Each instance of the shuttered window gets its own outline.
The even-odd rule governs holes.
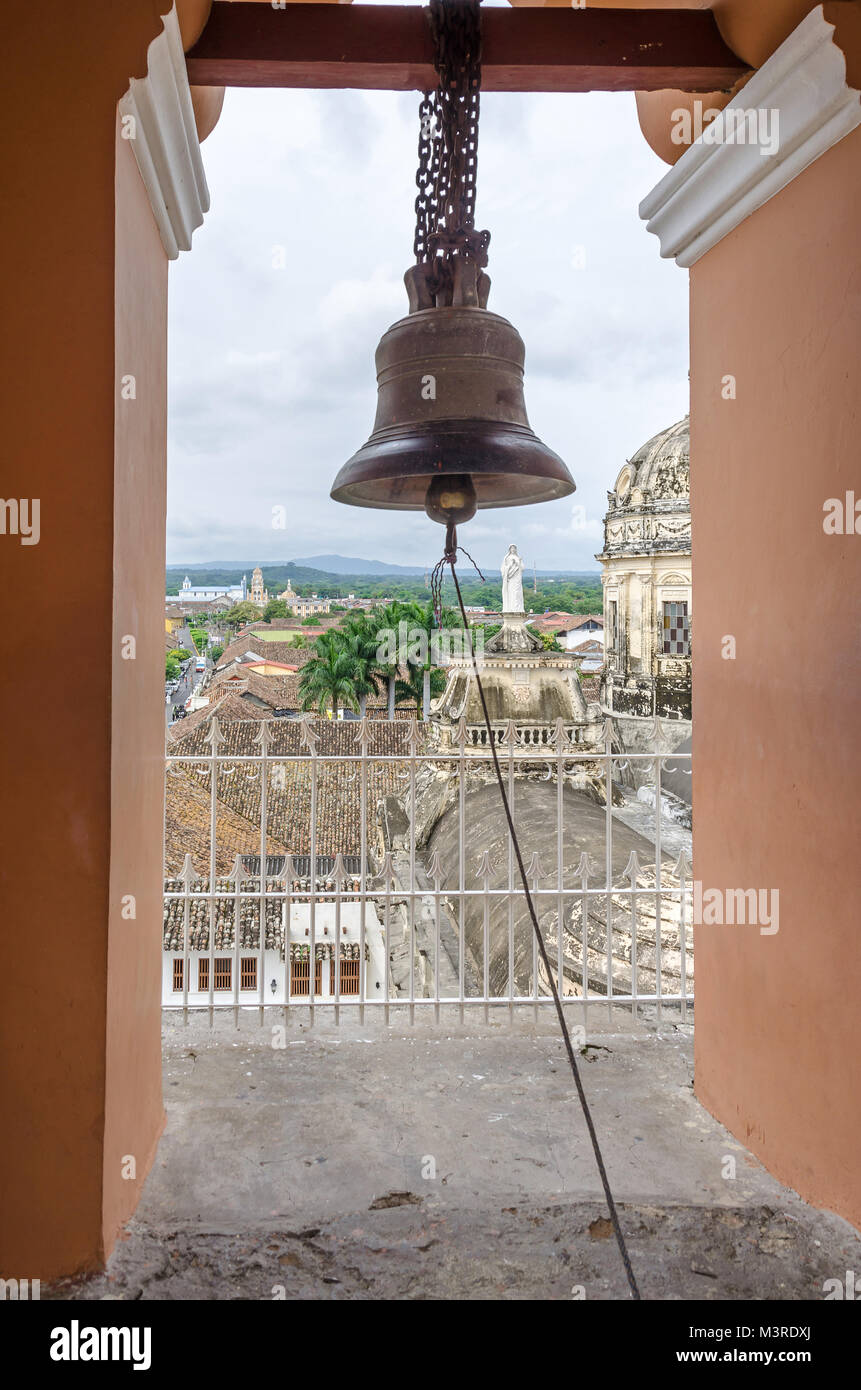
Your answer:
[[[308,996],[309,992],[310,971],[308,958],[291,961],[291,995]],[[315,977],[315,994],[319,996],[322,992],[322,962],[319,958],[316,962]]]
[[[346,959],[342,957],[340,963],[340,994],[345,995],[359,995],[360,974],[359,970],[360,964],[360,959]]]
[[[662,652],[666,655],[688,656],[690,652],[690,634],[687,602],[663,602]]]
[[[241,990],[255,990],[257,987],[257,968],[258,962],[256,957],[246,957],[241,959]]]
[[[184,970],[184,962],[182,958],[175,958],[173,961],[173,992],[182,992],[183,988]]]
[[[223,958],[216,958],[214,962],[214,991],[225,991],[231,989],[232,973],[232,960],[228,957]]]

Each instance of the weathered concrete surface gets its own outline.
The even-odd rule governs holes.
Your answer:
[[[545,874],[555,875],[560,822],[563,827],[563,886],[568,890],[563,911],[571,912],[572,895],[582,884],[576,872],[584,851],[596,865],[604,862],[607,827],[605,808],[583,791],[564,785],[560,815],[556,787],[537,772],[533,777],[516,779],[510,797],[525,866],[537,854]],[[498,787],[493,779],[468,789],[465,798],[463,844],[464,883],[467,890],[504,889],[512,882],[519,885],[517,870],[509,865],[510,838]],[[516,993],[532,993],[534,935],[528,908],[522,894],[512,898],[493,898],[489,900],[487,934],[489,993],[494,996],[509,993],[509,930]],[[460,813],[456,804],[440,818],[429,840],[429,850],[438,852],[441,864],[449,867],[442,879],[442,890],[458,888],[455,866],[460,862]],[[654,847],[641,835],[617,819],[613,829],[612,861],[613,881],[621,879],[631,853],[636,851],[642,863],[654,862]],[[464,899],[464,934],[469,956],[480,979],[485,947],[485,902],[481,895]],[[555,896],[535,900],[544,938],[557,930],[558,902]],[[485,851],[488,855],[489,872],[486,885],[477,873]],[[631,986],[619,983],[616,992],[629,992]],[[666,983],[664,993],[678,992]],[[580,948],[574,945],[571,953],[576,957]]]
[[[553,1016],[490,1019],[422,1016],[413,1029],[394,1008],[388,1031],[379,1015],[362,1025],[345,1010],[341,1028],[321,1019],[313,1030],[292,1019],[283,1049],[273,1049],[270,1022],[260,1029],[256,1014],[219,1016],[211,1032],[205,1017],[166,1023],[165,1080],[169,1124],[137,1215],[102,1277],[56,1286],[47,1297],[172,1299],[297,1297],[321,1299],[572,1298],[581,1287],[587,1299],[626,1298],[627,1285]],[[811,1208],[778,1184],[703,1110],[692,1095],[691,1029],[640,1021],[597,1007],[581,1067],[643,1296],[652,1299],[821,1299],[823,1281],[861,1267],[861,1240],[843,1221]],[[736,1178],[725,1178],[728,1157],[736,1160]]]

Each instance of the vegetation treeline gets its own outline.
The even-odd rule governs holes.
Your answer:
[[[390,719],[399,703],[422,711],[445,690],[446,674],[434,661],[433,632],[463,632],[461,616],[454,608],[442,606],[438,622],[431,602],[394,600],[369,610],[342,610],[337,616],[337,624],[317,637],[310,658],[303,664],[299,678],[299,697],[303,710],[331,711],[336,719],[340,710],[349,709],[364,717],[369,696],[385,695]],[[289,616],[283,600],[270,600],[263,612],[247,600],[218,616],[219,627],[233,628]],[[309,639],[295,629],[283,629],[283,640],[296,648],[305,648]],[[470,627],[483,629],[484,641],[499,630],[500,623],[483,624],[480,619]],[[540,635],[546,649],[560,650],[556,638],[549,634]],[[210,652],[215,663],[222,654],[222,647],[214,646]]]
[[[296,593],[305,597],[314,592],[336,600],[351,594],[384,605],[389,601],[426,604],[429,597],[424,576],[348,576],[328,574],[307,568],[284,565],[263,568],[264,582],[270,592],[285,587],[288,576]],[[595,573],[564,576],[551,580],[538,576],[537,589],[525,574],[524,585],[525,607],[538,614],[549,609],[574,613],[600,612],[602,608],[602,591],[599,575]],[[484,583],[464,565],[459,574],[465,605],[498,610],[502,603],[501,581],[495,577]],[[194,581],[199,584],[222,585],[237,583],[241,575],[232,570],[195,570]],[[166,594],[178,594],[181,579],[169,573]],[[443,593],[449,605],[454,603],[454,590],[450,579],[445,582]]]

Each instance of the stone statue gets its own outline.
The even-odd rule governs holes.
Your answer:
[[[502,584],[502,605],[503,613],[520,614],[525,613],[522,578],[524,567],[524,562],[517,552],[516,545],[511,544],[501,564]]]

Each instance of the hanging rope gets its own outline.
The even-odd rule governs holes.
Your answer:
[[[548,978],[565,1047],[595,1157],[616,1239],[632,1296],[636,1301],[641,1298],[617,1212],[593,1120],[581,1079],[556,983],[549,959],[530,890],[499,761],[484,691],[478,667],[470,640],[469,647],[495,772],[522,885],[540,955]],[[469,633],[467,618],[456,569],[457,544],[456,533],[451,526],[446,539],[446,553],[434,569],[434,579],[440,593],[444,566],[450,566],[464,628]]]

